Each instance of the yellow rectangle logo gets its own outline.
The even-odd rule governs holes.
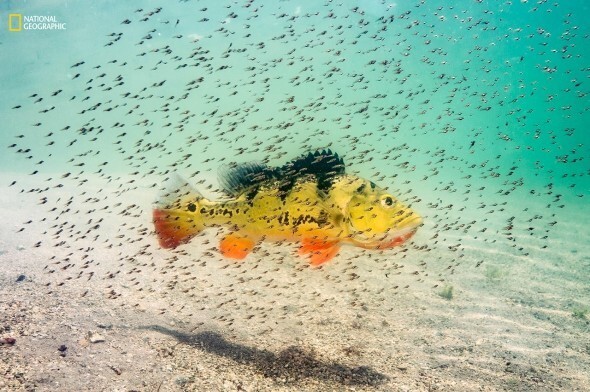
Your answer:
[[[13,32],[17,32],[22,30],[22,14],[10,14],[9,13],[8,24],[9,31]]]

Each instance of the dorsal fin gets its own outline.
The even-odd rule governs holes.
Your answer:
[[[328,149],[311,153],[295,159],[279,168],[273,168],[258,162],[251,162],[239,164],[232,166],[224,166],[219,169],[218,176],[220,185],[224,192],[231,196],[236,197],[248,191],[250,198],[256,193],[260,185],[276,182],[281,196],[285,197],[299,179],[306,177],[313,177],[317,183],[317,190],[327,192],[331,186],[333,180],[336,176],[345,174],[345,167],[343,159]]]
[[[318,185],[318,189],[325,192],[330,188],[332,181],[336,176],[345,174],[345,167],[343,159],[329,149],[311,153],[295,159],[281,167],[279,170],[281,180],[286,180],[293,184],[299,178],[311,175],[316,178]]]
[[[172,209],[173,208],[181,208],[183,200],[198,200],[203,199],[203,196],[194,188],[180,175],[174,171],[164,183],[164,187],[160,191],[159,199],[156,204],[160,208]]]
[[[276,179],[276,174],[273,169],[259,162],[248,162],[232,166],[221,166],[218,172],[218,180],[223,191],[229,195],[235,197],[241,194],[246,190],[254,188],[258,185]]]

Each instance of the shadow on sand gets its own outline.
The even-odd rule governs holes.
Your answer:
[[[308,351],[296,346],[291,346],[277,354],[269,351],[230,342],[217,332],[205,331],[194,334],[189,334],[159,326],[147,326],[143,328],[162,333],[173,337],[180,342],[210,353],[223,357],[229,358],[240,364],[250,365],[266,377],[283,380],[290,382],[296,382],[304,378],[312,378],[323,381],[334,382],[347,385],[379,385],[386,381],[388,377],[366,366],[350,367],[334,362],[324,362],[316,358],[313,352]]]

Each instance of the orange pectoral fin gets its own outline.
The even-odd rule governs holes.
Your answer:
[[[244,236],[234,233],[227,234],[221,241],[219,249],[223,256],[230,258],[238,259],[242,259],[246,257],[252,250],[255,244],[254,240]]]
[[[331,241],[329,242],[310,239],[303,239],[299,252],[301,254],[306,254],[311,253],[310,260],[310,264],[313,266],[318,266],[328,261],[334,257],[338,252],[340,247],[338,242]]]

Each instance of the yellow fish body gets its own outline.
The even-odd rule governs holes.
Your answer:
[[[220,252],[226,257],[242,259],[261,241],[287,241],[300,242],[300,254],[309,254],[312,265],[319,265],[335,257],[342,242],[370,249],[384,249],[402,244],[413,235],[422,221],[419,215],[370,181],[345,173],[343,160],[329,150],[307,155],[292,161],[282,167],[274,168],[255,163],[247,163],[227,170],[220,175],[220,183],[231,199],[224,201],[211,201],[184,185],[170,191],[153,211],[155,230],[162,248],[174,248],[188,241],[206,227],[215,226],[226,226],[229,230],[220,243]]]

